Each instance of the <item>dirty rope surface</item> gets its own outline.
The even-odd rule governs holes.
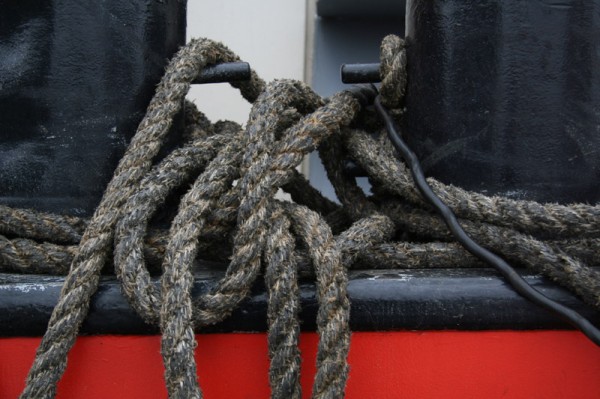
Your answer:
[[[441,219],[427,206],[414,186],[406,166],[398,160],[380,124],[369,109],[362,109],[356,95],[347,90],[324,100],[301,82],[281,80],[266,84],[253,73],[250,81],[234,84],[253,106],[245,129],[232,122],[211,123],[190,103],[185,103],[185,141],[157,164],[155,159],[195,77],[206,65],[239,60],[227,47],[206,39],[193,40],[172,59],[143,119],[91,220],[0,207],[0,271],[23,273],[67,274],[63,289],[27,379],[22,398],[52,398],[67,364],[67,356],[85,317],[102,272],[114,271],[131,306],[149,323],[160,325],[167,388],[170,398],[201,398],[194,357],[195,331],[225,319],[247,295],[259,275],[264,275],[268,292],[270,379],[272,398],[300,398],[299,305],[298,277],[302,274],[316,278],[319,307],[317,321],[319,340],[313,398],[343,398],[348,372],[347,356],[350,342],[349,301],[346,291],[348,268],[409,268],[482,266],[453,241]],[[488,197],[429,179],[434,191],[454,210],[469,235],[476,236],[481,244],[516,265],[525,266],[548,277],[576,293],[584,301],[600,310],[600,274],[592,266],[600,265],[600,207],[581,204],[566,206]],[[385,37],[381,51],[382,98],[398,119],[402,117],[402,102],[406,80],[404,44],[399,37]],[[317,148],[342,205],[326,200],[295,170],[304,156]],[[211,291],[192,298],[193,264],[196,257],[228,261],[226,275]],[[149,228],[150,221],[173,191],[189,185],[168,232]],[[352,159],[369,174],[373,195],[367,196],[344,170],[345,160]],[[291,194],[291,203],[273,198],[279,188]],[[151,273],[161,273],[160,288],[152,284]]]

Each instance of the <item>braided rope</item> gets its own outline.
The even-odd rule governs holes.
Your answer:
[[[547,237],[560,237],[577,236],[600,237],[600,205],[574,204],[568,206],[555,204],[542,204],[532,201],[515,200],[502,197],[488,197],[482,194],[466,191],[458,187],[441,183],[430,177],[428,182],[437,194],[458,216],[476,221],[486,222],[515,229],[522,232]],[[395,158],[391,146],[385,141],[377,141],[362,132],[354,130],[348,133],[346,144],[349,154],[386,190],[416,205],[425,206],[424,201],[413,184],[406,166]]]
[[[272,390],[271,397],[275,399],[301,399],[300,376],[300,352],[298,347],[300,330],[298,315],[300,304],[300,294],[297,282],[297,267],[294,252],[295,243],[291,230],[291,224],[282,207],[275,205],[271,213],[270,228],[265,249],[265,260],[267,264],[265,271],[265,280],[269,296],[267,313],[269,326],[268,339],[269,355],[271,359],[269,377]]]
[[[330,228],[317,213],[303,206],[288,207],[289,213],[294,223],[294,229],[308,247],[311,258],[315,267],[317,280],[317,298],[319,305],[317,316],[317,328],[319,336],[319,342],[317,356],[317,372],[314,380],[312,398],[343,398],[348,372],[347,356],[350,344],[349,314],[350,310],[350,303],[347,296],[347,277],[342,262],[342,255],[334,239]]]
[[[253,105],[246,128],[230,122],[211,123],[190,103],[185,104],[186,125],[183,144],[153,166],[154,160],[194,78],[205,65],[239,60],[232,52],[220,44],[204,39],[190,41],[171,61],[144,118],[91,220],[0,206],[0,270],[21,273],[67,274],[64,287],[32,366],[22,398],[52,398],[67,363],[67,356],[87,311],[101,272],[115,272],[132,307],[149,323],[160,325],[166,386],[170,398],[202,398],[194,355],[196,330],[225,319],[247,295],[263,268],[268,295],[270,381],[272,398],[300,398],[299,307],[298,276],[315,277],[317,282],[319,348],[312,398],[343,398],[348,374],[350,303],[346,292],[348,267],[482,267],[478,261],[453,242],[441,220],[433,214],[413,185],[406,166],[397,160],[385,135],[373,136],[380,126],[361,111],[359,103],[350,92],[341,92],[324,101],[302,83],[282,79],[266,85],[253,71],[250,81],[233,84]],[[600,273],[593,266],[600,265],[600,205],[575,204],[566,206],[488,197],[428,179],[435,191],[456,213],[468,234],[478,236],[482,244],[514,263],[531,268],[567,287],[589,304],[600,309]],[[391,35],[383,40],[381,51],[382,97],[400,116],[406,81],[406,56],[402,39]],[[324,198],[295,169],[305,155],[317,148],[341,205]],[[229,263],[224,277],[214,288],[193,299],[191,292],[194,260],[200,255]],[[171,195],[186,186],[186,190],[168,233],[150,228],[150,221]],[[374,194],[368,197],[344,171],[344,162],[351,157],[370,175]],[[293,202],[281,202],[273,198],[280,187],[290,194]],[[152,283],[152,274],[160,274],[160,289]]]

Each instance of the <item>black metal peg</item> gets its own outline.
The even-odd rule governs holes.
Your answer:
[[[381,81],[380,72],[380,63],[362,63],[360,64],[343,64],[341,67],[341,78],[342,82],[347,84],[364,83],[376,83]]]
[[[251,76],[251,70],[250,65],[246,62],[233,62],[229,63],[225,63],[208,66],[202,70],[198,77],[192,82],[196,84],[219,83],[241,81],[249,80]]]

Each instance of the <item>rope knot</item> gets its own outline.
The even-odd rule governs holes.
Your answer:
[[[404,40],[396,35],[388,35],[383,39],[380,49],[380,67],[381,85],[380,92],[384,105],[389,108],[399,108],[406,90],[407,76],[406,69],[407,61]]]

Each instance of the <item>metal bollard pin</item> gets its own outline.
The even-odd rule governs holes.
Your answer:
[[[380,72],[380,63],[362,63],[360,64],[343,64],[341,67],[341,79],[343,83],[351,84],[358,83],[376,83],[381,81]]]
[[[218,83],[240,81],[249,80],[251,76],[251,70],[250,65],[246,62],[231,62],[208,66],[202,70],[198,77],[193,82],[193,84],[197,84]]]

